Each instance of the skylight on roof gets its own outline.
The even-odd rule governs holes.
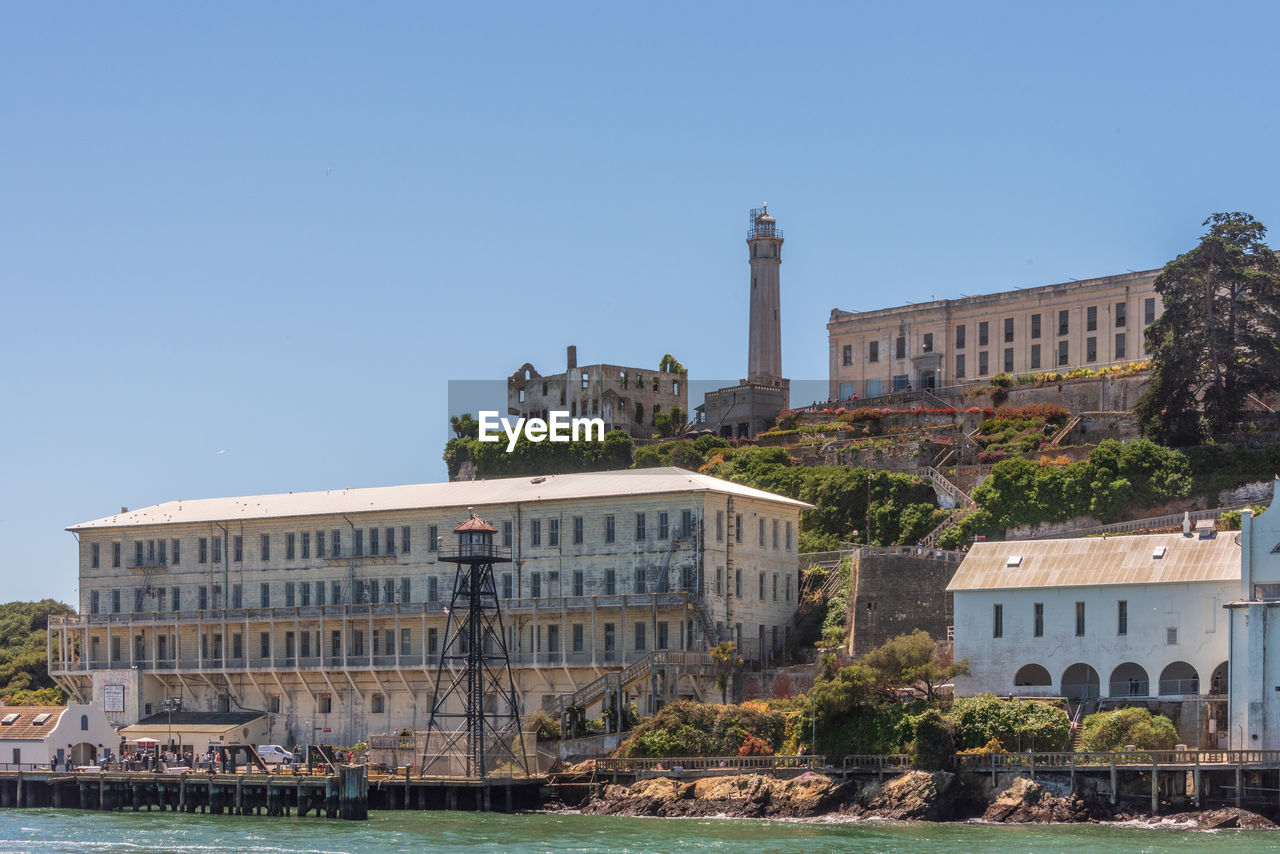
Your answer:
[[[1155,548],[1152,553],[1152,559],[1161,559],[1166,555],[1167,551],[1167,547],[1162,545]]]
[[[0,725],[9,726],[15,723],[19,719],[19,714],[15,713],[7,714],[3,719],[0,719]]]
[[[41,726],[51,717],[51,713],[41,713],[33,718],[33,724],[37,726]]]
[[[1011,555],[1007,558],[1006,565],[1008,567],[1017,567],[1021,565],[1023,559],[1023,555]]]

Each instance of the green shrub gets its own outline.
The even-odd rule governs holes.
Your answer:
[[[1002,700],[990,694],[958,698],[953,703],[948,715],[953,724],[957,747],[962,750],[980,749],[993,739],[997,739],[1011,750],[1055,751],[1062,749],[1069,739],[1070,725],[1066,712],[1062,708],[1036,701]]]
[[[1129,707],[1112,711],[1094,713],[1085,718],[1082,727],[1079,749],[1085,752],[1102,752],[1123,750],[1126,745],[1133,745],[1140,749],[1151,750],[1171,750],[1178,742],[1178,734],[1171,720],[1163,715],[1155,714],[1142,707]]]
[[[950,722],[936,708],[930,708],[915,720],[914,736],[909,751],[911,767],[923,770],[951,770],[954,766],[955,742]]]

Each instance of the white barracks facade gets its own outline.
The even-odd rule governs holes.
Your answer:
[[[453,529],[473,511],[496,527],[495,546],[510,550],[512,563],[495,566],[515,678],[525,712],[662,649],[705,653],[717,642],[734,639],[747,660],[761,660],[782,647],[790,629],[798,593],[797,534],[802,502],[679,469],[665,468],[170,502],[71,526],[79,541],[79,616],[50,619],[49,672],[76,700],[102,706],[114,724],[129,724],[159,709],[165,698],[181,697],[187,710],[268,712],[270,741],[353,743],[373,733],[426,727],[456,566],[439,560],[439,545],[453,546]],[[670,684],[641,682],[631,689],[646,713],[670,697],[718,697],[704,669],[693,668]]]

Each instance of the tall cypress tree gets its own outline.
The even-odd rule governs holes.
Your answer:
[[[1145,432],[1167,444],[1192,445],[1206,432],[1219,432],[1236,421],[1249,394],[1280,387],[1280,259],[1264,242],[1266,228],[1246,213],[1215,213],[1203,223],[1210,228],[1195,248],[1168,263],[1153,285],[1163,300],[1164,312],[1146,331],[1146,343],[1153,362],[1152,379],[1136,408]]]

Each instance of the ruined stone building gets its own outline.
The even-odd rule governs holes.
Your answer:
[[[456,566],[440,559],[456,527],[472,509],[496,528],[494,545],[510,557],[495,573],[519,699],[527,712],[659,653],[670,660],[678,649],[693,666],[630,687],[644,713],[679,697],[717,698],[705,653],[722,640],[735,640],[747,660],[766,658],[785,643],[798,598],[797,537],[802,502],[679,469],[663,468],[258,496],[172,501],[71,526],[79,542],[79,615],[50,618],[49,673],[78,702],[108,703],[113,724],[130,724],[159,710],[161,701],[179,697],[187,711],[267,710],[269,742],[353,744],[373,733],[426,727]]]
[[[698,410],[698,424],[724,437],[753,437],[769,427],[781,411],[789,407],[789,381],[782,376],[780,308],[780,269],[783,234],[775,219],[768,214],[766,206],[751,211],[751,222],[747,235],[750,272],[748,366],[747,376],[736,385],[708,392]]]
[[[1146,359],[1143,330],[1159,315],[1163,304],[1153,285],[1160,269],[860,312],[832,310],[828,324],[830,399],[874,396],[907,389],[928,389],[986,380],[998,373],[1064,372]]]
[[[657,370],[601,364],[578,367],[576,345],[567,347],[567,369],[564,373],[542,376],[530,363],[525,363],[508,378],[508,415],[545,418],[550,410],[568,411],[571,417],[599,417],[604,420],[606,432],[616,428],[626,430],[634,438],[649,438],[653,435],[655,416],[660,413],[671,413],[678,408],[682,427],[688,416],[688,376],[686,372],[671,370],[671,365],[663,365]]]

